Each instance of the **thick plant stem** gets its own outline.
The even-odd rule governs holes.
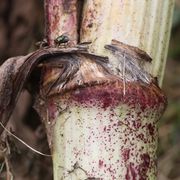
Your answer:
[[[77,0],[45,0],[45,9],[46,19],[45,17],[46,23],[46,34],[47,40],[49,45],[54,45],[54,40],[58,37],[65,34],[66,35],[70,38],[70,46],[77,44],[78,37],[77,30]]]
[[[47,129],[49,142],[52,152],[53,158],[54,180],[67,179],[83,179],[95,179],[112,180],[117,179],[134,180],[139,179],[143,180],[150,179],[154,180],[157,176],[156,154],[158,134],[157,131],[157,123],[165,108],[166,104],[166,99],[149,72],[153,72],[154,76],[161,76],[165,63],[165,59],[163,56],[164,48],[167,49],[172,13],[173,2],[169,0],[165,2],[162,0],[132,1],[124,0],[120,1],[112,0],[86,0],[84,6],[82,21],[80,31],[80,40],[82,43],[87,42],[91,42],[89,51],[108,58],[96,56],[92,54],[79,52],[56,57],[56,60],[48,63],[44,66],[45,70],[42,79],[42,90],[46,91],[47,98],[44,108],[44,117]],[[49,37],[54,37],[55,28],[47,32]],[[62,60],[64,62],[68,61],[70,67],[59,64]],[[148,53],[154,58],[151,67],[149,67],[151,59],[147,54]],[[154,67],[156,62],[162,62],[156,65],[157,70]],[[58,31],[62,31],[62,25]],[[71,69],[75,72],[71,74]],[[59,76],[64,78],[59,80]],[[67,77],[62,74],[66,73]]]
[[[90,178],[110,180],[115,179],[122,179],[126,180],[135,179],[150,179],[155,180],[157,174],[156,163],[157,135],[157,122],[164,108],[163,99],[160,98],[158,94],[147,94],[139,89],[137,93],[136,101],[132,96],[133,91],[129,91],[127,95],[123,99],[122,86],[111,84],[113,85],[106,86],[92,87],[72,92],[65,95],[53,98],[50,99],[48,105],[50,114],[49,119],[56,122],[53,131],[53,151],[54,173],[54,180],[63,179],[80,179],[84,180]],[[61,114],[55,117],[52,111],[52,106],[57,109],[57,103],[59,107],[67,109]],[[150,96],[146,98],[142,101],[142,96]],[[159,103],[156,102],[156,98],[160,99]],[[152,101],[148,99],[152,97]]]
[[[131,65],[133,57],[140,61],[139,57],[150,58],[145,54],[143,55],[141,50],[139,55],[137,49],[132,52],[132,47],[125,46],[116,42],[116,45],[110,45],[106,47],[116,52],[111,52],[121,63],[125,60],[121,49],[126,48],[126,59],[128,66],[125,66],[127,80],[124,86],[124,80],[119,76],[113,75],[109,68],[109,64],[106,58],[101,57],[86,53],[84,54],[69,54],[57,57],[53,61],[49,59],[49,63],[45,66],[46,74],[43,78],[43,86],[41,87],[43,94],[48,94],[44,109],[44,117],[47,129],[49,141],[53,156],[54,176],[54,180],[65,179],[90,179],[94,178],[99,179],[143,179],[156,179],[157,171],[156,161],[157,137],[157,122],[162,114],[166,104],[166,99],[161,91],[154,82],[151,76],[142,70],[135,62]],[[66,69],[62,71],[61,61],[73,64],[66,65]],[[66,75],[60,75],[61,79],[57,78],[63,71]],[[75,73],[69,76],[72,70]]]
[[[103,47],[107,44],[110,44],[112,39],[115,39],[129,45],[135,46],[143,50],[149,54],[153,58],[152,64],[146,67],[147,71],[153,75],[154,77],[158,77],[159,82],[160,86],[162,83],[167,54],[172,18],[174,4],[174,0],[138,0],[134,1],[124,0],[119,1],[115,0],[86,0],[84,5],[83,18],[81,32],[81,41],[92,41],[91,51],[103,55],[108,54]]]

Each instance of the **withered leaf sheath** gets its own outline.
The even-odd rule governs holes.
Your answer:
[[[98,63],[97,68],[104,72],[105,76],[109,74],[109,71],[107,67],[108,62],[107,58],[97,56],[89,53],[83,50],[76,48],[63,49],[53,48],[48,48],[44,49],[38,50],[25,56],[20,56],[11,58],[6,61],[0,68],[1,81],[0,82],[0,117],[1,121],[5,126],[8,121],[16,104],[20,94],[32,73],[37,67],[38,69],[38,64],[43,64],[43,68],[50,67],[60,67],[59,76],[52,82],[48,86],[46,90],[41,90],[46,92],[41,96],[47,96],[47,94],[51,94],[53,92],[50,92],[53,87],[58,84],[62,87],[64,87],[66,83],[70,80],[79,69],[81,60],[83,62],[86,57],[90,57],[91,61],[95,64]],[[84,79],[78,79],[76,84],[83,86],[87,83],[92,83]],[[0,128],[0,134],[4,131]],[[92,81],[96,81],[95,79]]]
[[[48,49],[44,49],[38,50],[25,56],[20,56],[11,58],[6,61],[0,68],[1,81],[0,82],[0,117],[1,121],[5,126],[8,121],[16,104],[20,94],[32,72],[35,68],[37,68],[38,63],[40,63],[51,58],[52,57],[56,56],[63,54],[68,54],[80,52],[82,51],[75,48],[74,48],[63,50],[62,50],[55,48],[50,48]],[[65,67],[69,62],[70,66],[74,62],[66,61],[62,63]],[[2,127],[0,128],[0,135],[3,131]],[[64,73],[67,74],[67,72]]]

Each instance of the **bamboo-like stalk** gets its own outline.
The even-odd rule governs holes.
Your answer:
[[[65,34],[67,36],[70,38],[70,45],[68,46],[73,46],[76,44],[77,44],[78,37],[77,30],[77,13],[78,15],[77,8],[77,0],[70,0],[66,1],[62,0],[45,0],[45,11],[46,19],[45,17],[46,23],[46,34],[47,40],[49,45],[54,45],[54,40],[58,37]]]
[[[132,92],[129,92],[125,99],[126,103],[115,101],[112,99],[122,98],[122,86],[112,84],[108,86],[102,86],[78,90],[72,93],[57,97],[53,99],[47,104],[49,108],[47,112],[52,112],[52,106],[56,107],[57,103],[60,108],[68,108],[63,113],[53,118],[54,115],[49,116],[49,120],[57,122],[53,130],[53,150],[54,180],[65,179],[80,179],[84,180],[89,178],[100,179],[105,179],[109,180],[114,179],[150,179],[155,180],[157,175],[156,162],[157,136],[157,126],[156,122],[159,118],[164,108],[164,105],[160,103],[150,102],[153,104],[146,104],[147,98],[142,104],[137,100],[142,98],[142,96],[138,96],[136,100],[137,106],[134,106],[133,102],[131,106],[127,105],[132,102],[128,101],[128,99],[132,99]],[[154,99],[158,97],[149,94],[150,98]],[[115,94],[114,91],[120,92]],[[147,94],[143,91],[143,95]],[[112,91],[112,86],[114,87]]]
[[[166,103],[166,99],[160,89],[155,85],[151,76],[142,70],[137,70],[138,65],[131,65],[131,56],[138,58],[142,57],[149,58],[146,54],[143,55],[141,51],[137,52],[136,57],[133,53],[131,48],[115,42],[116,45],[111,45],[106,48],[113,50],[116,48],[115,53],[117,59],[123,62],[123,58],[121,58],[121,52],[125,47],[126,51],[127,62],[132,68],[125,67],[127,71],[127,79],[125,93],[123,79],[115,75],[108,71],[108,63],[105,58],[86,53],[80,55],[80,52],[68,54],[51,59],[45,66],[46,74],[43,78],[42,94],[48,94],[43,113],[47,129],[49,141],[53,156],[54,174],[54,179],[90,179],[94,178],[99,179],[113,179],[117,178],[122,179],[155,179],[157,171],[156,166],[157,130],[157,122],[162,114]],[[64,71],[60,70],[61,62],[71,62],[70,68]],[[59,72],[63,78],[57,82]],[[70,71],[75,73],[70,75]],[[50,80],[51,76],[55,80]]]
[[[124,179],[128,180],[133,179],[156,179],[157,171],[156,163],[157,159],[156,155],[157,143],[157,122],[161,116],[165,107],[166,99],[161,91],[151,76],[145,69],[157,76],[162,73],[165,61],[162,55],[164,48],[167,49],[171,21],[173,4],[172,1],[153,0],[143,1],[139,0],[135,1],[97,0],[86,0],[84,6],[82,25],[80,38],[81,42],[87,42],[91,41],[90,51],[99,55],[108,56],[110,63],[106,62],[106,58],[104,58],[88,54],[84,55],[79,52],[74,55],[59,57],[59,61],[64,61],[72,59],[72,62],[76,62],[78,67],[76,72],[67,79],[59,81],[55,81],[61,71],[50,64],[45,66],[45,72],[42,81],[42,89],[46,89],[46,87],[52,80],[57,83],[52,83],[55,88],[50,91],[46,101],[44,117],[48,133],[49,142],[52,152],[53,157],[54,175],[54,180],[67,179],[103,179],[107,180],[116,179]],[[56,35],[54,35],[57,30],[62,32],[63,22],[62,25],[47,32],[51,44]],[[136,46],[150,54],[153,57],[152,68],[145,66],[151,59],[146,53],[138,49],[128,45]],[[50,0],[46,2],[57,4],[58,0]],[[77,31],[77,26],[71,26],[76,29],[71,29],[73,33]],[[154,71],[155,62],[162,62],[157,65]],[[51,7],[47,13],[53,14]],[[51,19],[48,19],[48,27],[51,23]],[[127,44],[123,44],[112,39],[118,40]],[[67,16],[64,14],[59,12],[62,17]],[[60,66],[55,63],[58,68],[62,67]],[[71,73],[69,68],[67,74]],[[62,73],[67,69],[63,69]],[[69,1],[62,1],[66,3]],[[166,17],[163,15],[167,13]]]
[[[86,0],[84,5],[83,18],[81,32],[81,41],[92,41],[91,51],[97,53],[101,55],[109,55],[103,47],[107,44],[110,44],[112,39],[115,39],[124,43],[130,45],[137,47],[145,51],[151,56],[153,60],[151,65],[146,66],[146,70],[151,73],[154,77],[158,77],[159,84],[162,85],[163,76],[165,67],[171,26],[174,3],[174,0],[123,0],[119,1],[115,0],[108,1],[110,0]]]

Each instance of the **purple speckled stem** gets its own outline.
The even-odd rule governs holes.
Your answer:
[[[55,168],[54,175],[55,179],[81,179],[96,178],[99,180],[145,180],[149,179],[155,180],[157,173],[156,155],[157,145],[157,122],[161,115],[164,109],[165,101],[163,94],[154,86],[149,87],[137,86],[134,84],[129,84],[127,95],[123,97],[122,84],[111,84],[113,85],[90,87],[76,90],[61,96],[49,99],[48,103],[49,125],[56,123],[53,129],[53,160],[60,160],[54,164]],[[60,116],[57,112],[59,107],[66,110]]]
[[[71,47],[72,46],[76,44],[77,44],[78,35],[77,32],[77,0],[45,0],[45,11],[46,19],[45,17],[46,23],[46,37],[49,45],[54,45],[54,39],[63,34],[66,34],[70,39],[69,43]]]

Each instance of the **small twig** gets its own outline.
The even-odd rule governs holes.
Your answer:
[[[45,154],[33,148],[21,139],[8,130],[4,125],[0,122],[1,127],[8,133],[12,136],[17,140],[23,144],[31,150],[36,153],[43,156],[50,157],[53,155]]]
[[[80,169],[81,170],[87,175],[87,173],[83,168],[79,166],[78,162],[77,162],[73,165],[73,169],[69,171],[69,174],[74,172],[76,169]]]
[[[0,173],[2,173],[5,163],[5,162],[6,161],[2,162],[0,169]]]
[[[7,180],[13,180],[13,176],[10,170],[10,169],[7,157],[5,157],[5,161],[7,174]]]

